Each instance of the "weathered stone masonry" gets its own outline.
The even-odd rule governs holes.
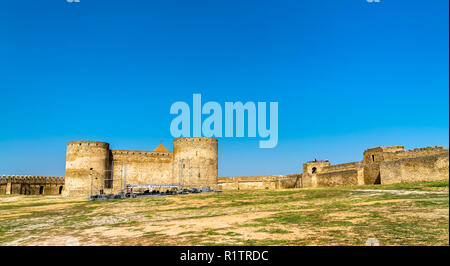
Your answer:
[[[0,176],[0,194],[8,194],[39,195],[58,195],[62,194],[65,184],[64,177],[49,176],[30,176],[8,175]]]
[[[389,146],[387,147],[379,147],[368,149],[364,152],[362,161],[333,165],[328,161],[311,161],[303,164],[303,173],[294,175],[272,176],[236,177],[219,178],[219,186],[223,189],[257,189],[290,188],[326,187],[339,186],[373,184],[388,184],[413,181],[425,181],[444,180],[449,178],[449,150],[442,147],[430,147],[405,150],[403,146]]]
[[[109,150],[109,143],[92,141],[72,141],[67,144],[66,171],[66,177],[8,176],[0,176],[0,194],[52,195],[81,196],[89,195],[92,180],[91,175],[98,177],[112,175],[114,180],[120,176],[122,164],[126,164],[127,184],[145,184],[154,183],[158,184],[177,183],[195,187],[209,186],[224,190],[270,189],[321,187],[373,184],[388,184],[413,181],[449,180],[449,150],[442,147],[430,147],[407,150],[402,146],[377,147],[364,150],[362,161],[333,165],[328,160],[322,161],[314,160],[303,164],[303,173],[298,173],[287,175],[223,177],[217,177],[218,161],[218,142],[216,138],[197,137],[173,139],[174,152],[170,152],[164,146],[160,145],[153,151]]]
[[[66,188],[62,195],[71,196],[82,196],[89,195],[92,181],[91,176],[98,178],[94,180],[108,179],[117,180],[121,177],[121,170],[126,164],[126,183],[135,185],[176,183],[188,187],[217,186],[218,154],[218,139],[206,137],[182,138],[173,139],[174,152],[169,152],[162,144],[152,151],[110,150],[108,143],[92,141],[72,141],[67,144],[66,171]],[[104,187],[111,189],[122,187],[114,181],[108,184],[104,183]],[[94,183],[99,188],[102,184]]]

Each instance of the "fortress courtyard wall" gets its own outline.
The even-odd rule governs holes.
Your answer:
[[[113,162],[112,164],[114,176],[114,180],[117,180],[121,178],[121,170],[125,169],[123,166],[126,162],[126,182],[129,184],[159,184],[176,183],[173,179],[173,152],[141,151],[119,150],[111,150],[111,153]]]
[[[171,152],[164,148],[153,151],[109,150],[109,144],[101,142],[89,141],[79,141],[69,142],[67,146],[66,177],[21,176],[11,175],[0,176],[0,194],[49,195],[62,195],[71,196],[88,194],[78,193],[78,190],[89,191],[91,184],[91,174],[95,177],[107,177],[109,173],[114,173],[114,180],[120,180],[123,173],[126,178],[125,183],[130,184],[160,184],[177,183],[182,179],[178,176],[184,169],[183,176],[193,176],[192,182],[202,177],[203,183],[210,184],[217,179],[218,189],[227,190],[274,189],[318,187],[327,187],[372,184],[390,184],[402,182],[445,180],[449,180],[449,150],[439,146],[421,148],[406,150],[401,146],[376,147],[365,150],[361,161],[332,165],[328,160],[322,161],[315,160],[303,164],[303,172],[289,175],[217,177],[217,141],[209,138],[201,138],[187,139],[183,138],[176,140],[176,152]],[[208,171],[204,173],[191,173],[191,162]],[[122,184],[111,184],[116,188],[120,188]],[[175,156],[179,162],[175,165]]]
[[[346,163],[342,164],[332,165],[322,168],[321,172],[317,174],[317,186],[337,186],[360,185],[364,185],[363,166],[361,161],[356,162]]]
[[[317,174],[317,187],[327,187],[344,186],[359,185],[363,185],[363,172],[362,168],[357,168],[359,169],[354,169],[344,170],[329,172],[321,173]]]
[[[247,176],[225,177],[219,177],[218,182],[219,188],[223,190],[240,190],[263,189],[277,189],[294,188],[301,187],[301,180],[302,174],[292,174],[288,175],[283,175],[261,176]]]
[[[393,160],[380,163],[380,178],[381,184],[390,184],[402,182],[421,181],[449,180],[449,155],[448,150],[445,152],[417,157],[409,157],[397,160]]]
[[[390,161],[403,159],[408,158],[414,158],[428,156],[436,155],[440,154],[444,154],[449,152],[449,150],[441,146],[434,146],[432,147],[417,148],[413,149],[400,151],[392,152],[384,152],[383,157],[384,161]]]
[[[62,194],[64,187],[64,177],[46,176],[30,176],[8,175],[2,175],[0,178],[0,194],[5,195],[15,194],[30,195],[58,195]]]
[[[341,164],[333,165],[327,161],[313,161],[304,164],[303,180],[302,187],[316,187],[337,186],[356,185],[360,185],[364,184],[363,167],[363,163],[360,161]]]

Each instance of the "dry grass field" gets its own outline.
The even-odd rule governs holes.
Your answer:
[[[449,245],[449,204],[448,181],[435,182],[404,183],[393,185],[385,185],[331,188],[275,190],[245,191],[228,191],[221,193],[209,193],[106,201],[102,202],[54,196],[22,196],[13,195],[0,197],[0,245],[221,245],[365,245],[367,238],[377,238],[381,245]]]

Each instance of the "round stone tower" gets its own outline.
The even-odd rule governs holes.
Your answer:
[[[103,178],[107,177],[110,173],[110,155],[109,144],[104,142],[90,141],[72,141],[67,144],[66,164],[65,181],[65,187],[63,195],[68,196],[87,196],[90,194],[91,186],[91,172],[95,180],[94,186],[101,186],[100,181]]]
[[[181,138],[173,139],[173,171],[174,181],[183,185],[184,187],[199,188],[207,186],[214,188],[217,186],[218,176],[218,141],[216,138],[206,137],[198,137],[190,138],[185,137]]]

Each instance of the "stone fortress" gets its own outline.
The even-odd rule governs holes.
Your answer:
[[[376,147],[365,150],[362,161],[333,165],[327,160],[314,160],[303,164],[303,173],[295,173],[290,175],[218,177],[218,139],[206,137],[183,138],[173,139],[173,152],[168,151],[162,144],[152,151],[111,150],[108,143],[93,141],[72,141],[67,144],[66,167],[65,177],[9,176],[0,176],[0,194],[22,194],[31,195],[42,194],[46,195],[87,196],[95,189],[103,189],[116,192],[128,184],[138,185],[159,184],[176,184],[183,188],[202,187],[225,190],[300,188],[376,184],[389,184],[410,181],[421,181],[444,180],[449,178],[449,150],[442,147],[430,147],[407,150],[402,146]]]
[[[65,187],[63,195],[86,195],[91,187],[92,182],[91,175],[98,181],[104,179],[96,186],[103,186],[106,190],[110,189],[121,188],[121,181],[134,185],[157,184],[180,184],[186,187],[197,187],[217,185],[218,165],[218,140],[214,138],[202,137],[193,138],[178,138],[173,140],[173,152],[168,151],[163,145],[159,145],[154,151],[110,150],[108,143],[91,141],[77,141],[69,142],[67,146],[65,182]]]

